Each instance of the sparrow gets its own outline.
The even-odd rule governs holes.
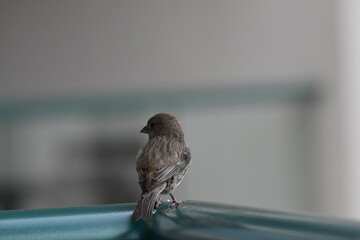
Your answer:
[[[153,211],[161,202],[159,198],[159,194],[169,194],[172,200],[171,207],[177,206],[183,202],[176,200],[172,192],[180,183],[185,175],[191,163],[191,154],[189,148],[186,143],[184,138],[184,134],[178,121],[173,115],[165,113],[158,113],[149,119],[146,126],[142,128],[140,132],[148,135],[148,141],[141,151],[140,149],[137,159],[136,166],[140,188],[142,192],[131,219],[135,221],[142,219],[146,221],[151,220]]]

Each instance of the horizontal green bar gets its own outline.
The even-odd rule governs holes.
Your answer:
[[[154,215],[152,221],[148,222],[140,221],[132,223],[130,219],[135,204],[110,205],[55,209],[6,211],[0,212],[0,239],[5,240],[60,239],[167,239],[257,239],[265,240],[276,239],[307,240],[311,239],[320,240],[360,239],[360,223],[355,221],[299,214],[285,213],[237,206],[195,201],[189,201],[175,208],[170,208],[168,203],[162,204]]]
[[[140,239],[140,235],[143,231],[145,225],[141,222],[137,223],[133,223],[129,220],[135,204],[125,204],[121,205],[110,205],[82,207],[51,209],[29,210],[0,211],[0,240],[29,240],[33,239],[41,240],[76,239],[80,240],[99,239]]]
[[[211,88],[172,90],[167,91],[139,92],[116,94],[111,94],[99,96],[73,96],[58,98],[39,98],[22,100],[4,101],[0,101],[0,121],[9,121],[48,116],[78,115],[101,114],[113,114],[139,112],[150,109],[165,111],[167,110],[172,111],[179,108],[193,108],[235,106],[242,104],[261,104],[286,103],[290,102],[301,103],[312,101],[317,93],[313,84],[255,84],[253,85]]]

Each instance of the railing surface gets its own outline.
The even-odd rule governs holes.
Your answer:
[[[263,240],[276,239],[308,240],[312,239],[321,240],[360,239],[360,222],[301,214],[294,214],[221,204],[193,201],[189,201],[175,208],[170,208],[168,203],[162,204],[154,215],[152,221],[148,222],[140,221],[134,223],[130,221],[135,204],[129,204],[94,206],[69,208],[7,211],[0,212],[0,240],[29,240],[34,239],[39,240],[78,239],[100,239],[104,240],[117,239],[227,239],[259,239]]]

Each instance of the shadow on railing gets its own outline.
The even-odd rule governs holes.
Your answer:
[[[177,208],[168,208],[168,203],[162,204],[154,215],[152,221],[148,222],[140,221],[133,223],[131,217],[135,204],[108,205],[68,208],[31,210],[0,211],[0,240],[61,239],[175,239],[259,239],[263,240],[274,239],[290,239],[294,240],[315,239],[333,240],[338,239],[360,239],[360,222],[331,218],[299,214],[286,213],[220,204],[194,201],[188,201]]]

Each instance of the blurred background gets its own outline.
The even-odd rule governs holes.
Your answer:
[[[168,112],[176,115],[183,127],[192,152],[193,163],[185,179],[175,193],[178,198],[226,203],[287,211],[314,212],[320,214],[360,219],[360,149],[360,67],[360,2],[355,0],[315,0],[311,1],[289,0],[196,0],[174,1],[162,0],[110,1],[0,0],[0,209],[25,209],[136,202],[140,193],[135,169],[136,153],[147,142],[147,136],[139,133],[149,117],[159,112]]]

